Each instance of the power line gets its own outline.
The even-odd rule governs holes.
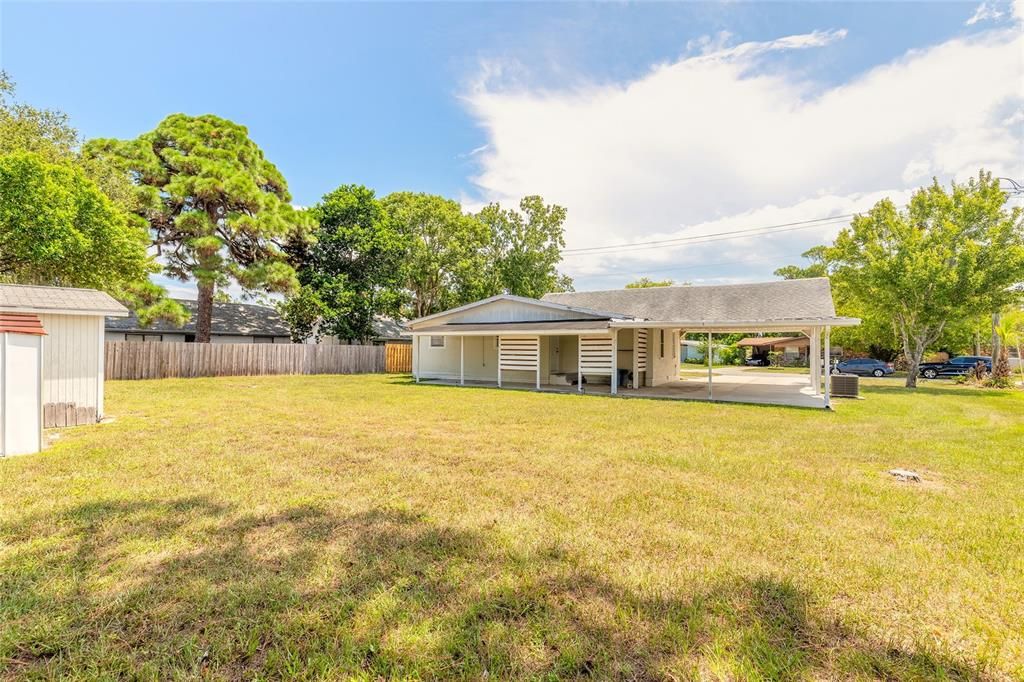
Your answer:
[[[654,248],[664,248],[672,246],[774,234],[792,231],[833,225],[845,222],[856,214],[843,214],[808,220],[705,234],[661,240],[569,249],[561,251],[563,256],[582,255],[595,255],[643,250]]]
[[[762,262],[775,260],[800,258],[803,254],[788,254],[741,260],[707,263],[651,269],[632,269],[606,270],[601,274],[591,275],[576,275],[582,278],[595,279],[617,277],[624,275],[637,276],[645,276],[651,273],[672,272],[719,266]]]

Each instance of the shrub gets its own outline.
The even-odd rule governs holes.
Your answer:
[[[771,351],[767,354],[769,362],[769,365],[776,368],[781,367],[783,362],[783,353],[779,351]]]
[[[722,364],[731,365],[740,365],[746,360],[746,350],[731,344],[720,349],[719,353],[719,357]]]

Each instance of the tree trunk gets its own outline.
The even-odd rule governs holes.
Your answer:
[[[1022,385],[1024,385],[1024,352],[1022,352],[1022,346],[1018,342],[1017,346],[1018,360],[1018,369],[1020,370]]]
[[[998,330],[1001,320],[1001,316],[998,312],[992,314],[992,354],[993,364],[1000,357],[1001,341]]]
[[[198,285],[198,292],[196,330],[195,342],[200,343],[210,343],[211,339],[212,313],[215,285],[200,282]]]
[[[916,388],[919,369],[919,365],[922,360],[925,349],[925,344],[920,342],[918,338],[911,339],[906,335],[904,335],[904,355],[907,361],[907,376],[905,384],[905,388]]]

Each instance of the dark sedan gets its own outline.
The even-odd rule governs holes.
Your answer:
[[[891,364],[879,360],[867,358],[856,358],[840,361],[833,366],[832,371],[833,374],[853,374],[867,376],[882,377],[892,374],[894,370]]]
[[[944,362],[923,363],[919,364],[919,373],[924,377],[930,379],[945,376],[954,376],[966,374],[973,369],[978,362],[984,362],[988,372],[992,372],[992,358],[987,356],[959,356]]]

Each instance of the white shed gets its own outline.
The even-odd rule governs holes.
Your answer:
[[[103,417],[104,391],[104,329],[106,317],[123,317],[128,315],[128,310],[106,293],[90,289],[0,284],[0,313],[25,313],[37,315],[48,335],[42,351],[42,395],[44,427],[65,426],[96,422]]]
[[[42,448],[41,370],[44,330],[37,316],[30,314],[0,314],[0,456],[36,453]]]

